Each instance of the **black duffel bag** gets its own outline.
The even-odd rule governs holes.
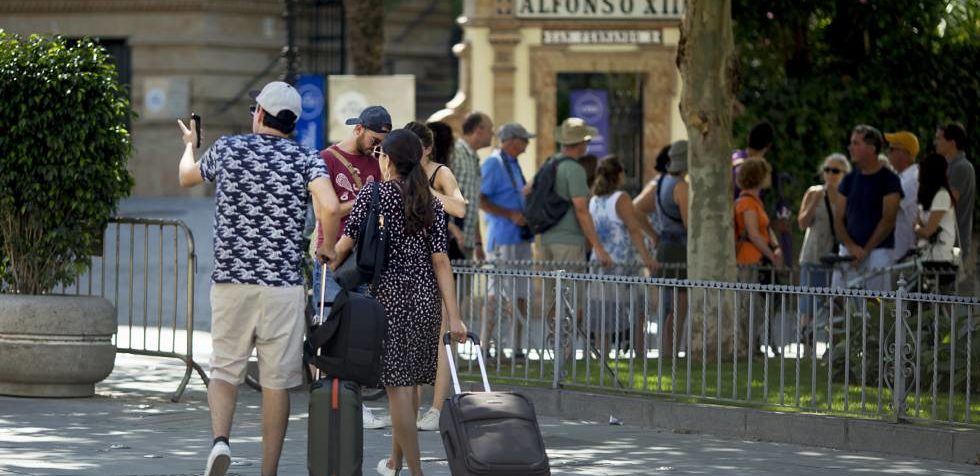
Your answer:
[[[374,387],[379,383],[382,367],[383,341],[387,326],[384,310],[380,303],[373,297],[352,291],[342,290],[335,297],[331,310],[324,323],[312,325],[303,348],[306,361],[314,365],[328,376],[354,381],[362,385]]]

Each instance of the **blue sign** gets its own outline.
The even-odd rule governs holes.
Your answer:
[[[324,76],[319,74],[300,74],[297,79],[296,87],[301,96],[302,111],[296,125],[296,139],[299,144],[318,150],[324,149],[325,135],[324,129],[325,125],[324,110],[325,112]]]
[[[570,90],[571,115],[582,119],[589,125],[598,129],[598,135],[590,142],[588,152],[601,158],[609,153],[608,134],[609,123],[608,92],[604,90],[584,89],[586,90]]]

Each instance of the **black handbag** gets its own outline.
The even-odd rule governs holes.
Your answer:
[[[344,290],[353,290],[365,283],[377,284],[387,264],[389,237],[388,232],[384,225],[384,216],[381,212],[378,183],[370,184],[371,201],[367,216],[360,226],[359,237],[351,255],[340,264],[334,273],[336,280]]]
[[[381,211],[379,192],[380,185],[376,182],[371,188],[371,205],[367,217],[361,225],[358,243],[356,251],[357,267],[362,273],[366,281],[376,285],[387,264],[388,252],[388,232],[384,225],[384,216]]]

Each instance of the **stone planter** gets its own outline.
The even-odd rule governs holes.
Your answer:
[[[115,310],[111,303],[102,297],[50,295],[0,295],[0,394],[16,396],[43,397],[86,397],[94,395],[94,385],[110,374],[113,368],[116,350],[110,338],[117,330]]]

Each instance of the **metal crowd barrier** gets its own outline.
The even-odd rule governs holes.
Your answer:
[[[826,265],[815,268],[802,268],[798,266],[785,266],[778,268],[768,265],[738,266],[738,281],[748,284],[762,284],[803,285],[804,273],[811,273],[814,278],[830,287],[835,279],[833,275],[837,272],[837,287],[849,289],[864,289],[877,280],[884,284],[882,291],[897,291],[899,278],[905,278],[907,291],[940,294],[957,294],[957,270],[953,268],[926,268],[921,262],[909,259],[889,267],[872,269],[861,272],[855,271],[846,260],[833,265]],[[636,262],[617,264],[610,270],[604,269],[596,263],[580,261],[493,260],[493,265],[500,268],[525,269],[540,271],[555,271],[560,270],[571,273],[593,273],[648,277],[644,263]],[[660,269],[669,272],[686,271],[686,264],[662,263]],[[453,266],[477,266],[485,263],[461,260],[453,262]]]
[[[539,263],[492,263],[456,263],[457,292],[464,323],[484,336],[491,374],[520,383],[687,397],[700,400],[733,402],[755,406],[899,420],[914,419],[980,425],[980,408],[973,397],[980,389],[975,376],[980,371],[979,346],[975,336],[980,299],[910,292],[902,280],[897,291],[873,291],[647,278],[636,276],[569,272]],[[467,344],[459,347],[463,370],[474,371],[473,348]]]
[[[57,291],[64,294],[97,295],[110,300],[116,308],[119,330],[113,339],[119,352],[143,355],[175,358],[185,362],[186,371],[171,400],[177,403],[185,390],[193,371],[197,371],[206,386],[210,382],[202,368],[193,358],[194,308],[194,293],[196,262],[193,233],[182,221],[125,217],[113,217],[103,236],[101,255],[92,255],[89,269],[70,286],[61,286]]]

